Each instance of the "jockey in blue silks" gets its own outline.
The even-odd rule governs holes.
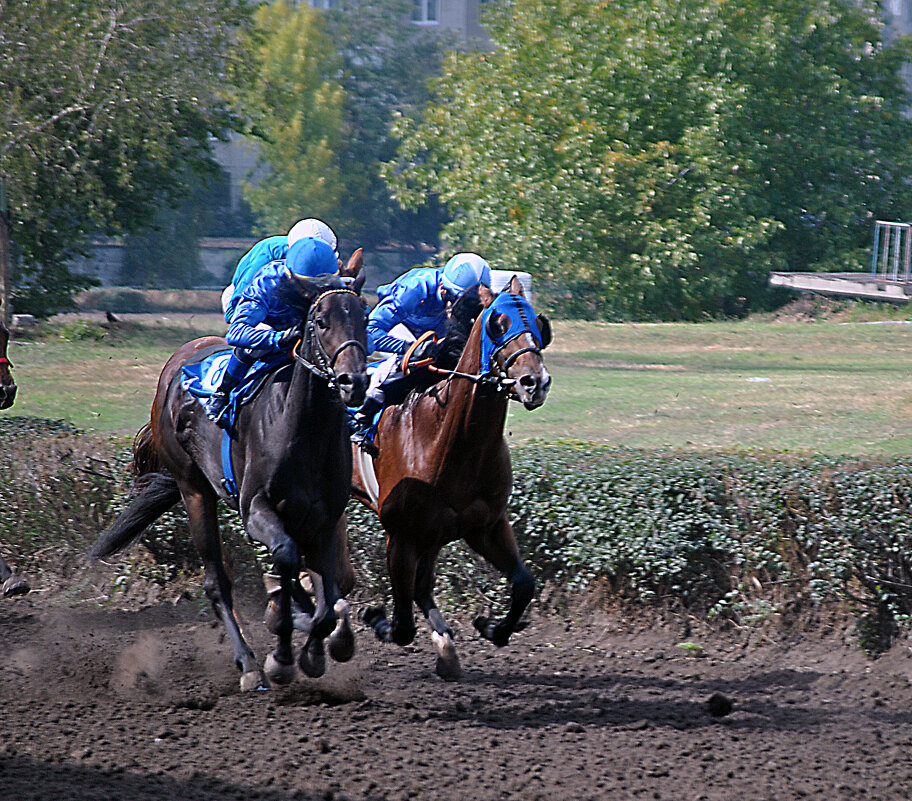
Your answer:
[[[401,357],[421,334],[430,330],[440,337],[446,333],[446,308],[468,290],[481,286],[491,287],[491,271],[487,262],[475,253],[458,253],[448,260],[443,268],[424,267],[411,270],[391,283],[378,288],[378,303],[370,313],[367,326],[368,352],[380,351],[392,354],[374,373],[363,405],[354,416],[354,431],[350,439],[367,452],[377,452],[368,436],[374,417],[387,401],[399,402],[410,387],[399,370]],[[411,358],[417,360],[435,357],[439,351],[439,344],[428,338],[417,347]]]
[[[219,386],[208,400],[205,406],[207,416],[218,424],[229,401],[230,391],[243,380],[250,366],[256,361],[275,353],[287,352],[300,337],[300,312],[294,310],[282,299],[285,282],[292,280],[304,280],[326,285],[343,285],[339,275],[339,261],[334,249],[321,239],[308,237],[297,241],[289,247],[286,258],[272,261],[260,270],[241,295],[232,317],[226,340],[234,349]]]
[[[338,257],[338,245],[336,235],[326,223],[314,218],[298,220],[285,237],[281,235],[268,237],[258,242],[239,260],[231,283],[222,294],[222,305],[226,322],[230,324],[235,310],[245,289],[254,279],[259,271],[269,263],[286,258],[288,249],[299,240],[310,237],[322,240],[335,250]]]

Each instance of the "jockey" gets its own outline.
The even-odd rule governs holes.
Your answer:
[[[283,291],[293,279],[343,286],[339,277],[339,260],[333,248],[322,239],[308,237],[296,241],[288,249],[286,258],[271,261],[259,271],[243,292],[234,311],[226,337],[228,344],[234,346],[234,351],[225,369],[219,386],[205,404],[206,415],[213,421],[222,426],[222,415],[228,403],[230,391],[244,379],[250,365],[265,356],[288,351],[300,337],[300,314],[283,300]]]
[[[354,416],[352,440],[364,450],[375,454],[376,450],[369,440],[368,434],[374,417],[387,400],[398,402],[389,396],[393,384],[397,385],[396,397],[409,389],[399,368],[400,359],[419,335],[431,329],[439,337],[446,331],[446,308],[468,290],[482,286],[491,289],[491,269],[484,259],[473,253],[458,253],[448,260],[443,268],[426,267],[410,270],[391,283],[378,288],[378,303],[369,315],[367,327],[368,352],[380,351],[392,354],[374,373],[363,405]],[[435,357],[439,351],[439,344],[429,339],[417,347],[411,358],[417,360]]]
[[[271,262],[286,258],[288,250],[295,242],[308,237],[320,239],[328,244],[338,254],[336,235],[327,224],[315,218],[307,218],[299,221],[291,228],[286,236],[279,235],[268,237],[258,242],[239,260],[231,283],[222,294],[222,306],[226,322],[230,324],[235,310],[244,291],[261,269]]]

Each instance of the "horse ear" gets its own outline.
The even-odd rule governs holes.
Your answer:
[[[357,294],[360,295],[364,284],[366,280],[366,274],[363,272],[361,272],[352,284],[350,288]]]
[[[517,275],[514,274],[511,278],[508,286],[508,290],[510,294],[522,296],[524,297],[524,293],[522,285]]]
[[[358,277],[362,270],[363,266],[363,248],[358,248],[351,255],[346,266],[340,270],[341,277],[354,279]]]
[[[483,308],[487,308],[493,302],[496,295],[490,288],[483,285],[479,285],[478,292],[479,299]]]
[[[536,318],[536,322],[538,326],[542,342],[542,349],[546,348],[552,341],[552,328],[549,318],[543,314],[539,314]]]
[[[506,332],[509,326],[509,319],[506,315],[498,314],[491,314],[488,318],[486,325],[486,332],[489,338],[495,341]]]

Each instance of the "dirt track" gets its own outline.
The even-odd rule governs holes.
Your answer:
[[[533,616],[533,625],[500,652],[462,628],[458,642],[466,675],[460,683],[444,684],[433,673],[433,652],[424,631],[410,649],[380,645],[359,625],[359,652],[349,665],[330,664],[324,679],[298,681],[289,688],[241,695],[229,654],[207,612],[190,602],[160,604],[134,611],[51,608],[41,593],[0,601],[0,669],[0,787],[6,799],[157,800],[423,799],[469,801],[476,799],[907,799],[912,791],[912,657],[907,641],[873,663],[833,634],[808,634],[746,649],[721,635],[702,640],[707,656],[694,659],[677,646],[683,636],[677,623],[634,634],[609,616],[591,615],[576,623]],[[710,715],[706,699],[721,692],[735,703],[724,718]],[[261,660],[270,643],[261,623],[247,625]]]

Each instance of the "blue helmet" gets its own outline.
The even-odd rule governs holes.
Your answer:
[[[320,239],[309,237],[295,242],[288,250],[286,258],[286,272],[298,278],[319,283],[325,283],[339,276],[339,266],[338,259],[332,247]]]
[[[441,283],[444,288],[458,296],[462,295],[466,290],[481,285],[490,288],[491,284],[491,272],[488,263],[475,253],[458,253],[449,259],[443,269],[441,276]]]

